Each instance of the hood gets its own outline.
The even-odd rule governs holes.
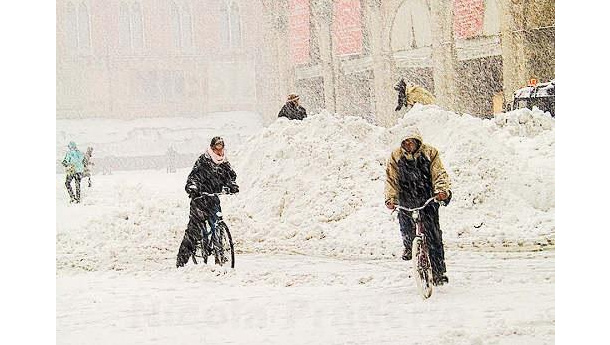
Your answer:
[[[406,128],[405,133],[402,138],[402,142],[403,141],[407,139],[415,139],[419,141],[420,145],[423,143],[423,139],[421,134],[418,128],[414,126],[412,126]]]
[[[407,88],[407,86],[404,80],[405,79],[400,79],[394,86],[394,90],[399,91],[405,92],[405,91]]]
[[[77,148],[75,143],[74,141],[70,141],[68,145],[68,148],[71,150],[75,150]]]

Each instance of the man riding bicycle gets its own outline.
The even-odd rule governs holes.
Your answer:
[[[204,222],[206,219],[211,229],[213,245],[219,246],[219,238],[215,233],[215,225],[217,218],[217,213],[221,211],[220,200],[218,196],[206,194],[220,193],[227,188],[230,194],[239,192],[239,186],[235,183],[236,174],[227,160],[224,149],[224,140],[220,137],[214,137],[207,151],[199,157],[188,177],[185,189],[191,199],[190,208],[189,222],[178,252],[176,266],[180,267],[184,266],[195,252],[197,241],[203,240],[204,246],[208,248],[207,238],[202,236],[205,226]]]
[[[401,142],[401,146],[393,151],[387,163],[386,172],[385,195],[385,203],[388,209],[394,210],[397,204],[409,208],[415,208],[424,204],[426,200],[434,196],[437,200],[449,203],[451,196],[449,176],[443,166],[437,149],[429,145],[423,143],[422,137],[417,127],[409,127]],[[439,203],[431,203],[420,212],[429,243],[429,251],[433,275],[433,283],[438,286],[448,282],[445,272],[444,251],[438,213]],[[415,224],[410,214],[400,211],[398,216],[404,248],[402,260],[412,260],[412,243],[415,236]]]

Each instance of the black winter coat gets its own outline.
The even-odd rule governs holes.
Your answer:
[[[224,162],[220,164],[215,164],[207,152],[199,157],[187,179],[185,189],[189,196],[196,197],[200,192],[213,193],[221,193],[223,187],[229,187],[236,186],[235,181],[237,175],[228,162]]]
[[[291,120],[302,120],[307,117],[307,114],[305,108],[292,102],[287,102],[282,108],[278,114],[278,118],[281,117],[285,117]]]

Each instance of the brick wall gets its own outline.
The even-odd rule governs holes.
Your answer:
[[[483,30],[484,6],[484,0],[454,0],[454,33],[456,38],[461,39],[476,37],[482,34]]]

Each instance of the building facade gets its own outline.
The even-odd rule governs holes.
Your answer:
[[[277,37],[290,37],[287,55],[276,61],[282,70],[279,76],[284,79],[280,84],[287,87],[282,94],[294,89],[303,95],[303,104],[314,112],[324,108],[332,112],[362,116],[378,124],[392,125],[398,115],[393,110],[397,100],[393,86],[400,77],[409,83],[422,85],[434,93],[440,105],[454,111],[487,117],[502,109],[504,102],[509,101],[514,90],[525,85],[532,78],[546,81],[554,78],[554,0],[285,0],[274,6],[283,7],[284,24],[279,26]]]
[[[263,16],[260,2],[241,0],[57,0],[56,68],[57,80],[57,118],[100,117],[127,118],[169,116],[198,116],[207,112],[235,110],[256,110],[257,91],[255,82],[256,58],[261,32],[258,28],[258,17]]]
[[[550,0],[57,0],[57,116],[61,118],[97,116],[127,118],[151,116],[199,116],[208,112],[242,110],[261,112],[266,121],[273,121],[289,92],[298,92],[309,114],[324,109],[342,114],[362,116],[375,124],[392,125],[398,116],[394,111],[396,96],[393,86],[399,78],[426,87],[434,93],[440,106],[451,110],[486,117],[501,109],[514,90],[525,85],[532,78],[546,81],[554,78],[554,1]]]

